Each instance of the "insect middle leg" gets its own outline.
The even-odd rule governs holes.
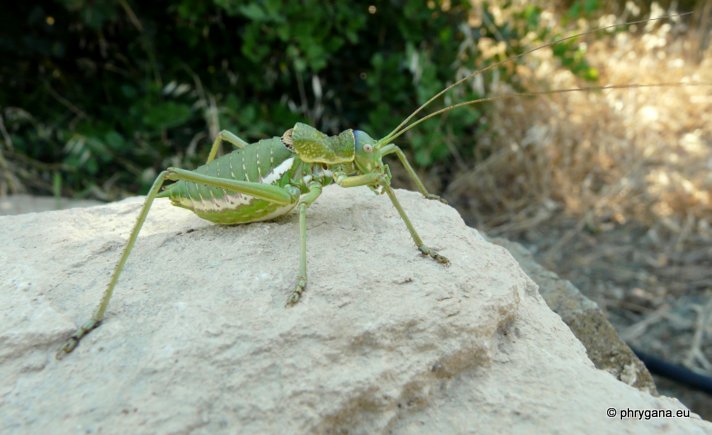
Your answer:
[[[306,217],[307,208],[321,195],[322,189],[322,185],[316,182],[309,183],[309,192],[302,197],[297,206],[299,214],[300,238],[300,255],[299,274],[297,277],[297,284],[287,300],[287,306],[295,305],[300,300],[301,296],[306,288],[307,282],[307,268],[306,263],[307,255],[306,240],[307,236]]]
[[[114,289],[121,273],[154,200],[160,189],[166,180],[184,180],[242,193],[273,202],[286,205],[293,204],[298,201],[300,193],[298,188],[289,189],[266,184],[219,178],[208,176],[191,171],[177,168],[168,168],[157,177],[146,198],[143,206],[123,251],[119,261],[115,267],[109,283],[91,319],[84,324],[73,334],[55,356],[60,359],[74,350],[82,338],[100,325],[103,320]]]

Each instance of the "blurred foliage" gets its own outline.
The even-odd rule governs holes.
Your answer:
[[[576,18],[588,16],[596,16],[602,11],[607,13],[620,14],[625,14],[625,10],[637,9],[641,15],[648,15],[655,6],[663,10],[692,11],[701,8],[707,0],[599,0],[558,0],[559,7],[566,10],[570,18]]]
[[[398,0],[363,2],[196,0],[138,2],[134,0],[58,0],[50,1],[7,3],[0,19],[4,37],[0,38],[0,131],[0,164],[7,159],[12,176],[38,194],[55,191],[60,180],[63,194],[114,199],[128,192],[145,194],[157,172],[169,165],[193,168],[205,159],[213,135],[226,128],[249,140],[278,135],[300,120],[333,134],[345,128],[359,128],[381,138],[414,109],[464,73],[560,37],[564,32],[543,26],[540,8],[524,3],[506,3],[495,8],[486,2]],[[466,139],[486,127],[482,117],[483,106],[453,111],[410,132],[400,140],[419,166],[450,165],[454,155],[467,159],[473,148]],[[565,67],[584,78],[595,79],[595,72],[586,62],[583,50],[572,40],[553,49]],[[481,86],[462,86],[444,101],[451,103],[484,96]],[[519,83],[511,64],[492,71],[501,80]],[[481,50],[487,40],[498,50]],[[507,21],[497,17],[497,12],[507,11]],[[596,2],[585,2],[584,7],[598,7]]]

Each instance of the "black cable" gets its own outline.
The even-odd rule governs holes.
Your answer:
[[[703,375],[693,371],[685,367],[671,363],[660,358],[646,353],[632,347],[633,351],[644,364],[650,372],[688,386],[706,393],[712,395],[712,377]]]

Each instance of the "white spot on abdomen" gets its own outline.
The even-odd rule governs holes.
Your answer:
[[[254,196],[228,190],[224,190],[224,195],[221,197],[216,197],[211,189],[210,192],[211,199],[204,198],[200,187],[197,192],[200,199],[183,197],[178,200],[182,205],[197,211],[216,212],[227,210],[235,210],[244,205],[250,204],[255,198]],[[294,158],[292,157],[287,159],[280,164],[263,177],[260,178],[260,182],[264,184],[272,184],[279,180],[292,166],[294,162]],[[270,216],[277,216],[285,213],[285,209],[293,207],[293,205],[289,205],[270,214]],[[243,161],[243,171],[247,179],[247,171]]]
[[[271,184],[280,179],[291,167],[294,161],[293,156],[280,164],[266,175],[265,177],[261,178],[261,182],[265,184]]]

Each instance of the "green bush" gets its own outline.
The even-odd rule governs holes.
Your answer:
[[[60,0],[49,2],[16,2],[7,4],[0,22],[5,33],[0,42],[0,108],[5,130],[1,151],[21,181],[39,193],[51,191],[54,182],[61,178],[63,193],[112,199],[127,193],[145,193],[157,172],[169,165],[193,168],[205,160],[212,136],[220,129],[228,129],[249,140],[278,135],[298,121],[307,122],[330,134],[346,128],[362,128],[376,137],[383,136],[419,105],[455,79],[457,70],[479,67],[529,48],[519,44],[523,35],[535,33],[535,42],[552,40],[560,35],[540,26],[540,9],[533,6],[518,7],[507,22],[496,24],[486,3],[477,13],[487,24],[477,26],[467,23],[473,13],[470,1],[437,1],[403,0],[375,1],[370,5],[359,2],[196,0],[138,2],[134,0]],[[453,149],[467,158],[472,148],[467,139],[484,126],[480,121],[482,106],[452,112],[417,128],[400,140],[419,166],[449,165]],[[583,77],[594,77],[577,44],[567,43],[554,50],[566,67]],[[485,59],[477,49],[479,39],[492,34],[505,43],[506,51]],[[472,86],[462,86],[446,101],[453,102],[480,97]],[[516,83],[510,67],[498,69],[499,76]]]

